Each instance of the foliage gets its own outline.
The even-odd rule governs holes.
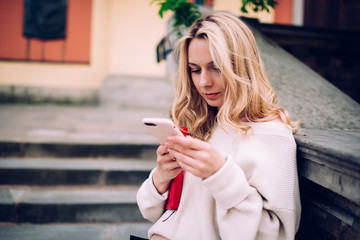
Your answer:
[[[164,12],[170,11],[174,12],[174,19],[175,21],[173,26],[178,27],[182,25],[185,25],[186,27],[190,27],[193,22],[198,18],[202,15],[201,14],[199,10],[197,5],[193,3],[190,3],[186,0],[152,0],[151,5],[155,2],[160,6],[160,9],[158,13],[161,18],[163,18]]]
[[[174,22],[173,26],[179,30],[180,26],[190,27],[193,22],[201,16],[201,14],[197,5],[198,4],[188,2],[188,0],[152,0],[150,4],[156,3],[161,7],[158,13],[161,18],[163,18],[165,12],[170,11],[174,12]],[[266,10],[268,13],[270,8],[274,8],[274,6],[278,3],[274,0],[241,0],[242,4],[240,10],[244,13],[248,13],[247,7],[251,7],[253,11],[257,12]],[[203,2],[205,0],[200,0]]]
[[[277,3],[275,0],[242,0],[241,12],[246,13],[248,13],[247,9],[246,9],[248,6],[252,8],[254,12],[262,11],[267,10],[265,11],[269,12],[269,7],[274,8],[274,6],[278,4]]]

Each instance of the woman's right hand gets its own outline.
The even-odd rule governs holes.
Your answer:
[[[180,166],[175,159],[171,159],[169,155],[168,148],[163,144],[158,147],[156,154],[157,152],[157,166],[154,172],[152,180],[158,192],[161,194],[165,193],[168,189],[171,180],[177,176],[182,170]]]

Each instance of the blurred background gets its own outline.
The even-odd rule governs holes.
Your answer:
[[[130,1],[114,0],[72,0],[64,1],[65,7],[62,14],[61,1],[58,10],[51,1],[42,1],[44,5],[42,11],[37,11],[38,16],[31,16],[30,3],[27,11],[23,0],[0,0],[0,101],[15,101],[27,95],[27,101],[36,101],[40,96],[31,100],[31,93],[36,87],[38,94],[48,94],[48,102],[55,89],[60,89],[63,96],[57,91],[57,97],[53,96],[52,101],[60,101],[75,90],[83,97],[77,101],[92,102],[97,102],[97,92],[108,75],[138,76],[145,77],[166,78],[167,71],[165,62],[157,63],[155,49],[161,38],[167,34],[166,25],[171,13],[166,14],[165,19],[161,19],[157,13],[159,8],[156,3],[152,4],[147,0],[134,0]],[[226,10],[240,16],[253,17],[258,18],[261,23],[271,23],[332,29],[355,30],[360,30],[359,9],[359,1],[351,0],[312,1],[308,0],[279,0],[275,10],[245,14],[240,12],[241,0],[207,0],[200,4],[215,10]],[[31,21],[36,22],[36,17],[48,18],[48,23],[41,26],[49,34],[45,36],[37,36],[32,33],[24,35],[25,27],[31,28]],[[63,36],[56,36],[56,30],[63,23]],[[342,60],[336,59],[330,63],[335,66],[342,65]],[[47,11],[59,11],[54,14],[48,14]],[[29,17],[26,22],[24,17],[27,12]],[[308,63],[314,65],[317,63]]]
[[[18,101],[11,98],[11,93],[7,87],[11,86],[23,90],[23,96],[27,93],[20,87],[33,88],[43,88],[44,95],[47,87],[49,92],[61,88],[65,98],[67,90],[77,89],[83,95],[84,101],[97,102],[96,93],[100,88],[105,78],[109,75],[116,75],[166,78],[166,63],[156,63],[156,46],[162,37],[166,35],[166,25],[169,14],[162,20],[158,15],[158,6],[147,0],[135,0],[131,1],[115,0],[71,0],[65,1],[67,10],[65,18],[57,18],[57,14],[61,14],[61,3],[56,14],[47,17],[44,9],[43,19],[49,18],[51,22],[43,25],[46,32],[46,27],[50,28],[49,32],[57,28],[56,24],[61,24],[61,20],[65,20],[65,34],[58,40],[55,31],[54,36],[27,36],[23,34],[25,9],[24,0],[0,0],[0,7],[0,65],[0,93],[2,101]],[[240,14],[240,0],[226,0],[224,1],[206,1],[206,5],[215,9],[229,10],[236,14]],[[274,22],[275,12],[267,14],[261,14],[261,20],[268,22]],[[50,10],[57,8],[50,2],[43,1]],[[18,98],[22,97],[18,92],[13,94],[18,94]]]
[[[159,5],[148,0],[0,0],[0,239],[128,239],[129,233],[145,237],[150,224],[142,218],[136,204],[136,191],[155,165],[155,152],[158,144],[142,125],[142,117],[165,117],[172,100],[174,67],[170,57],[173,43],[172,13],[166,12],[163,19],[158,16]],[[359,239],[360,199],[360,106],[360,60],[360,0],[278,0],[275,8],[268,11],[253,11],[249,8],[247,13],[241,12],[242,0],[188,0],[199,5],[202,12],[217,10],[230,11],[245,21],[253,30],[270,80],[279,96],[280,103],[292,113],[295,119],[302,119],[302,131],[295,136],[298,146],[298,162],[303,209],[302,223],[297,239]]]

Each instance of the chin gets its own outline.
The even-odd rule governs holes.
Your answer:
[[[209,103],[208,104],[209,106],[218,108],[218,109],[222,106],[220,104],[216,104],[212,103],[213,104]]]

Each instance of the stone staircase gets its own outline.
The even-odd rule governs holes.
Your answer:
[[[70,152],[68,156],[53,157],[44,155],[45,150],[39,151],[39,157],[32,151],[29,158],[26,149],[21,152],[26,157],[19,157],[11,151],[2,152],[3,156],[0,160],[0,231],[1,239],[14,239],[14,231],[20,239],[39,239],[24,236],[30,231],[41,235],[43,231],[49,231],[45,226],[55,228],[67,226],[70,234],[83,234],[81,228],[85,226],[93,228],[105,227],[108,232],[110,228],[122,227],[122,235],[110,233],[114,239],[127,239],[130,233],[145,236],[149,225],[142,217],[136,203],[136,192],[139,186],[147,177],[150,171],[155,166],[155,162],[151,155],[148,159],[138,157],[151,149],[155,150],[157,145],[149,145],[129,144],[127,148],[132,149],[133,153],[120,148],[102,146],[104,154],[91,155],[92,148],[97,148],[96,144],[82,145],[80,141],[78,144],[71,144],[67,150],[64,146],[60,148],[63,152]],[[77,148],[81,148],[84,155],[75,157],[70,154]],[[56,143],[45,144],[45,148],[59,148]],[[87,239],[100,239],[90,234]],[[11,143],[2,142],[2,149]],[[42,146],[38,144],[37,148],[41,150]],[[22,237],[19,232],[25,231]],[[109,155],[113,157],[105,157]]]
[[[155,96],[137,94],[138,88],[130,89],[124,85],[120,86],[117,92],[120,96],[126,93],[128,98],[120,99],[112,105],[96,106],[0,105],[0,240],[27,239],[85,239],[89,240],[110,239],[129,239],[130,234],[146,238],[150,223],[143,219],[136,203],[136,193],[140,185],[148,176],[155,165],[157,142],[141,124],[142,117],[166,117],[165,100],[152,109],[149,101],[155,101],[159,91],[164,91],[163,87],[164,83],[160,81],[149,81],[147,85],[145,79],[127,79],[129,85],[141,85]],[[116,96],[113,84],[117,84],[112,76],[111,96]],[[102,89],[101,93],[105,99],[107,90]],[[132,101],[131,96],[138,102]],[[120,76],[117,80],[124,80]]]

